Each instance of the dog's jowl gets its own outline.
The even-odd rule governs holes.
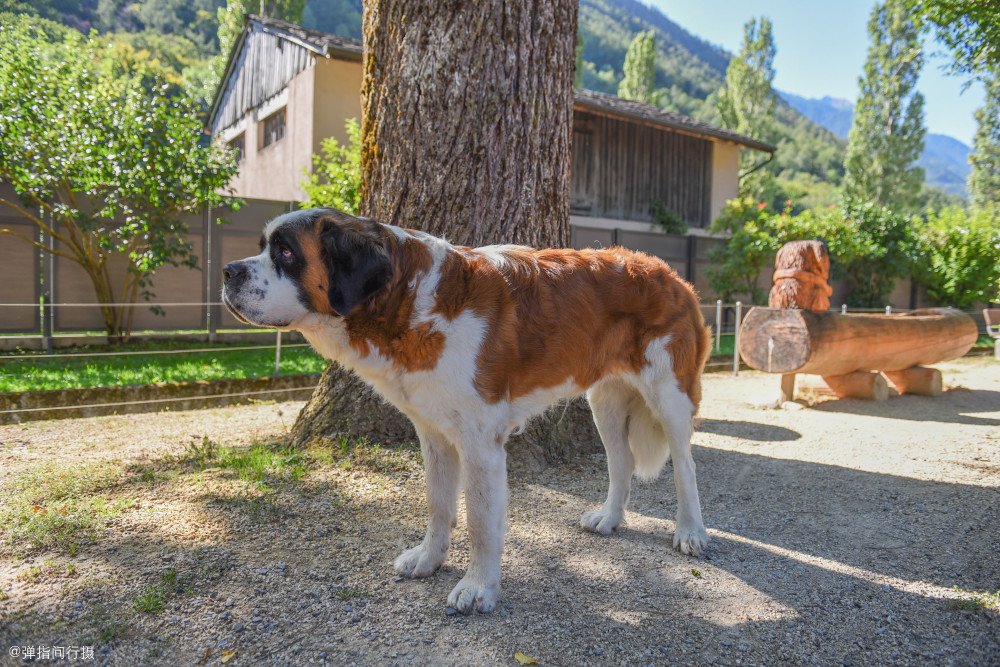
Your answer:
[[[584,513],[580,523],[586,529],[607,535],[622,523],[633,475],[652,479],[671,458],[679,501],[673,545],[686,554],[699,554],[706,544],[691,451],[692,421],[700,399],[700,376],[710,344],[694,291],[659,259],[616,247],[602,250],[532,249],[518,246],[460,247],[431,236],[324,208],[287,213],[265,225],[260,254],[225,266],[223,300],[236,318],[251,324],[299,330],[320,353],[355,371],[414,422],[425,460],[429,522],[423,543],[396,558],[395,569],[405,577],[427,577],[447,559],[460,489],[464,488],[472,552],[468,571],[448,597],[448,603],[462,612],[493,610],[498,600],[507,501],[505,441],[510,433],[557,400],[586,393],[606,450],[610,481],[608,496],[601,509]]]

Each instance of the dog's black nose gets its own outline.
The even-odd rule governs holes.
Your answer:
[[[242,277],[246,272],[246,266],[241,262],[231,262],[224,267],[223,270],[224,284],[228,284],[235,279]]]

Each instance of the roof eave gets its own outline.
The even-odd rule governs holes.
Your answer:
[[[776,146],[738,135],[726,133],[716,133],[691,127],[664,119],[654,118],[620,109],[614,109],[590,100],[575,98],[573,107],[580,107],[590,111],[613,117],[626,118],[656,127],[666,128],[687,135],[715,141],[723,141],[733,143],[764,152],[773,153],[777,150]]]
[[[227,82],[235,66],[237,54],[241,51],[247,36],[251,19],[249,14],[245,19],[243,28],[234,43],[227,60],[226,66],[224,69],[207,115],[206,123],[204,130],[210,134],[215,122],[215,118],[222,100],[225,88],[225,82]]]

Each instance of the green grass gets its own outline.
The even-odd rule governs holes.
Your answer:
[[[137,611],[153,614],[158,613],[164,608],[167,595],[163,588],[150,585],[142,592],[134,597],[134,606]]]
[[[731,358],[734,352],[735,338],[734,334],[723,334],[720,338],[719,350],[717,352],[714,335],[711,342],[711,356],[726,356]]]
[[[230,350],[235,347],[245,347],[256,344],[236,344],[226,345],[197,342],[140,341],[118,346],[87,346],[65,350],[65,353],[121,352],[152,352],[158,350],[188,350],[212,348],[212,352],[67,358],[56,356],[50,359],[40,356],[19,359],[13,354],[0,354],[0,391],[26,391],[83,387],[119,386],[163,382],[191,381],[224,378],[247,378],[273,375],[275,353],[273,347],[256,350]],[[284,375],[320,373],[328,363],[309,347],[282,347],[280,373]]]
[[[991,610],[995,612],[1000,612],[1000,591],[993,593],[972,593],[964,591],[955,585],[954,591],[964,597],[955,599],[951,599],[946,602],[945,608],[952,611],[965,611],[976,612],[986,610]]]
[[[7,485],[6,493],[0,499],[0,541],[16,548],[56,549],[73,554],[81,541],[97,539],[99,530],[110,520],[135,503],[131,497],[109,498],[106,492],[119,482],[122,470],[119,465],[109,463],[88,468],[62,468],[42,465],[17,476]]]

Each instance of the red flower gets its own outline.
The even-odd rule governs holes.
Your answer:
[[[766,202],[761,202],[757,204],[757,208],[760,210],[766,207]]]

